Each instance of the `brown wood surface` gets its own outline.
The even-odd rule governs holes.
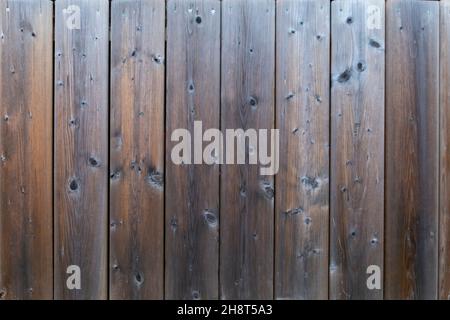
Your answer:
[[[145,1],[129,0],[117,0],[112,2],[111,13],[111,79],[110,180],[110,299],[163,299],[164,263],[164,88],[165,10],[164,2],[156,0]]]
[[[53,295],[52,224],[52,26],[53,4],[45,0],[31,1],[0,1],[0,299],[51,299]]]
[[[369,290],[367,286],[367,267],[372,266],[379,266],[382,277],[384,250],[384,131],[385,109],[384,105],[385,85],[385,0],[340,0],[332,2],[332,55],[331,78],[332,83],[331,98],[331,202],[330,231],[330,299],[383,299],[382,288]]]
[[[433,299],[437,298],[438,268],[438,215],[439,111],[439,3],[435,1],[408,1],[393,0],[387,1],[386,18],[387,31],[386,38],[386,180],[385,225],[385,299]]]
[[[221,167],[221,214],[220,269],[221,299],[271,299],[273,295],[274,245],[274,201],[275,193],[273,176],[260,176],[260,165],[225,165]],[[221,125],[222,131],[229,129],[273,129],[275,124],[275,75],[275,0],[251,0],[247,1],[225,0],[222,3],[222,56]]]
[[[329,115],[330,101],[329,97],[330,83],[330,2],[326,0],[282,0],[277,3],[277,10],[276,101],[277,127],[280,131],[280,170],[276,178],[276,236],[275,259],[275,294],[277,299],[328,299],[328,293],[329,175]]]
[[[440,155],[440,222],[439,237],[440,235],[439,250],[439,298],[447,300],[450,299],[450,89],[450,0],[441,0],[440,5],[440,122]]]
[[[58,0],[55,4],[55,125],[55,192],[54,197],[55,213],[55,239],[54,250],[55,268],[54,285],[56,299],[103,299],[107,297],[107,286],[108,270],[107,263],[108,215],[108,87],[108,36],[109,2],[105,0]],[[69,290],[66,285],[67,268],[73,264],[81,268],[81,289]],[[68,29],[66,22],[67,15],[62,11],[72,5],[80,7],[81,29]]]
[[[165,295],[167,299],[218,299],[219,225],[219,165],[186,165],[175,165],[171,159],[171,150],[178,142],[171,142],[171,135],[175,129],[186,129],[190,131],[194,140],[193,121],[202,121],[203,130],[220,127],[220,0],[201,0],[195,1],[169,0],[167,8],[167,71],[166,94],[166,220],[165,230],[166,234]]]
[[[450,0],[111,0],[0,0],[0,299],[358,299],[449,299],[450,295],[450,111]],[[262,176],[260,164],[174,164],[170,156],[177,142],[170,139],[175,129],[189,129],[194,140],[194,121],[202,121],[202,129],[220,129],[225,138],[227,129],[280,129],[280,168],[277,176]],[[368,266],[380,266],[383,287],[378,291],[367,288]],[[81,290],[67,288],[68,266],[81,267]],[[80,27],[69,28],[72,8],[80,8]],[[245,152],[247,162],[260,146],[250,145]],[[373,11],[380,9],[380,28],[373,25]]]

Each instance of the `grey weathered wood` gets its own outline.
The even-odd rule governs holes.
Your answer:
[[[273,297],[274,241],[274,180],[272,176],[261,176],[259,165],[224,165],[221,169],[221,214],[220,271],[221,299],[269,299]],[[221,129],[272,129],[275,123],[274,108],[275,40],[275,0],[251,0],[247,1],[226,0],[222,2],[222,66]]]
[[[41,0],[31,1],[0,1],[0,299],[49,299],[53,298],[52,221],[52,27],[53,5],[48,1]]]
[[[194,121],[202,121],[203,130],[220,127],[220,26],[221,8],[219,0],[201,0],[195,1],[169,0],[167,6],[167,56],[166,131],[166,243],[165,296],[169,299],[218,299],[219,225],[219,165],[195,165],[191,164],[175,165],[171,159],[171,150],[178,142],[171,142],[172,132],[177,129],[188,129],[193,137]]]
[[[438,218],[439,112],[439,3],[435,1],[420,1],[393,0],[387,1],[386,70],[386,155],[385,270],[385,297],[389,299],[433,299],[437,298],[438,268]]]
[[[380,0],[340,0],[332,2],[332,39],[331,142],[331,208],[330,227],[331,231],[330,252],[330,299],[383,299],[382,288],[369,290],[367,286],[367,267],[376,265],[380,270],[379,276],[383,277],[384,207],[384,131],[385,109],[384,105],[385,85],[385,0]]]
[[[326,0],[282,0],[277,3],[277,10],[276,101],[277,127],[280,131],[280,170],[276,178],[276,203],[275,294],[278,299],[328,299],[329,193],[329,115],[330,101],[329,97],[330,83],[330,2]]]
[[[110,299],[163,299],[164,265],[164,105],[165,4],[161,1],[114,0],[111,4],[111,88],[110,172]]]
[[[108,201],[108,64],[108,36],[109,2],[105,0],[58,0],[55,4],[55,107],[55,164],[54,225],[55,229],[54,248],[55,270],[54,281],[55,299],[103,299],[107,297],[107,251],[108,219],[107,215]],[[69,290],[66,285],[67,268],[72,265],[78,265],[81,270],[81,290]],[[67,25],[68,11],[70,5],[79,6],[81,19],[80,29],[69,29]]]

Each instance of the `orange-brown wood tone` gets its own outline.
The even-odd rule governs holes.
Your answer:
[[[54,286],[56,299],[107,299],[108,207],[108,76],[109,72],[108,41],[109,2],[105,0],[57,0],[55,4],[55,80],[54,86],[55,102],[55,135],[54,156],[55,160],[54,229],[54,253],[55,265]],[[79,266],[81,273],[81,289],[69,289],[66,282],[68,266]],[[79,25],[75,15],[78,10],[80,17]]]
[[[177,129],[186,129],[190,131],[194,140],[194,121],[202,121],[203,130],[220,127],[220,29],[221,3],[217,0],[199,0],[193,1],[169,0],[167,6],[167,70],[166,93],[166,212],[165,222],[166,244],[165,295],[167,299],[217,299],[219,294],[219,277],[218,273],[219,253],[219,164],[208,165],[204,164],[193,165],[195,157],[191,157],[192,164],[175,165],[171,157],[172,148],[179,142],[172,140],[172,133]],[[192,155],[196,151],[192,147]],[[201,151],[196,153],[202,155]]]
[[[53,4],[46,0],[29,1],[25,0],[0,1],[0,299],[53,299],[52,201],[52,34]]]
[[[386,2],[386,158],[385,227],[385,299],[436,299],[438,279],[438,193],[439,179],[438,175],[439,161],[439,3],[435,1],[410,1],[392,0]]]
[[[110,299],[163,299],[164,261],[164,97],[164,65],[165,7],[163,1],[155,0],[146,1],[126,0],[112,1],[111,16],[111,88],[110,171],[110,295]]]
[[[330,0],[282,0],[277,2],[276,102],[277,126],[280,131],[280,170],[276,177],[276,199],[275,294],[277,299],[328,299],[329,189],[329,156],[330,60]]]

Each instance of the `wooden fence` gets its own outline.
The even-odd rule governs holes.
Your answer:
[[[412,299],[449,299],[450,293],[450,0],[436,1],[402,0],[69,0],[1,0],[0,5],[0,299]],[[280,129],[279,173],[274,176],[261,176],[257,165],[175,165],[171,160],[172,132],[181,127],[192,131],[197,120],[206,128]],[[66,285],[73,265],[81,269],[81,287],[73,289]],[[372,267],[381,272],[381,288],[367,286]]]

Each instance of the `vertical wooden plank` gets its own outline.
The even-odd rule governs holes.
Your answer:
[[[367,285],[368,267],[373,266],[378,267],[378,275],[382,278],[384,253],[383,248],[384,234],[384,131],[385,109],[384,105],[385,87],[385,0],[339,0],[332,3],[332,39],[331,142],[331,207],[330,232],[330,299],[383,299],[382,289],[369,289]]]
[[[438,180],[439,148],[438,144],[439,112],[439,3],[435,1],[392,0],[387,2],[387,42],[386,63],[387,67],[386,86],[386,178],[385,295],[387,299],[435,299],[437,295],[438,271]]]
[[[440,142],[440,162],[440,229],[439,234],[440,238],[439,265],[439,299],[450,299],[450,153],[450,90],[449,92],[450,84],[450,0],[441,0],[440,3],[440,122]]]
[[[56,4],[55,39],[55,247],[55,299],[103,299],[107,297],[107,265],[108,151],[108,37],[109,2],[105,0],[57,0]],[[73,264],[81,269],[81,289],[69,290],[66,285],[67,268]],[[76,12],[80,13],[80,25],[77,25]]]
[[[53,4],[46,0],[31,1],[19,0],[0,1],[0,196],[0,299],[49,299],[53,298],[52,227],[52,26]]]
[[[274,180],[272,176],[261,176],[259,165],[223,165],[221,171],[221,244],[220,255],[221,299],[271,299],[273,295],[274,239]],[[275,0],[251,0],[247,1],[223,0],[222,5],[222,115],[221,119],[222,131],[229,129],[272,129],[274,125],[274,93],[275,55]]]
[[[110,275],[110,298],[115,299],[163,299],[164,260],[164,105],[165,1],[116,0],[112,2],[111,13],[111,138],[110,211]]]
[[[194,121],[202,121],[203,130],[220,127],[220,0],[197,0],[193,1],[169,0],[167,6],[167,70],[166,169],[166,268],[165,279],[166,299],[218,299],[218,293],[219,181],[219,164],[211,165],[175,164],[171,158],[171,149],[179,142],[170,140],[175,129],[188,129],[194,139]]]
[[[329,106],[330,42],[330,0],[282,0],[277,3],[277,34],[276,77],[277,127],[280,131],[280,170],[276,178],[276,263],[275,281],[276,299],[328,299],[329,170]]]

